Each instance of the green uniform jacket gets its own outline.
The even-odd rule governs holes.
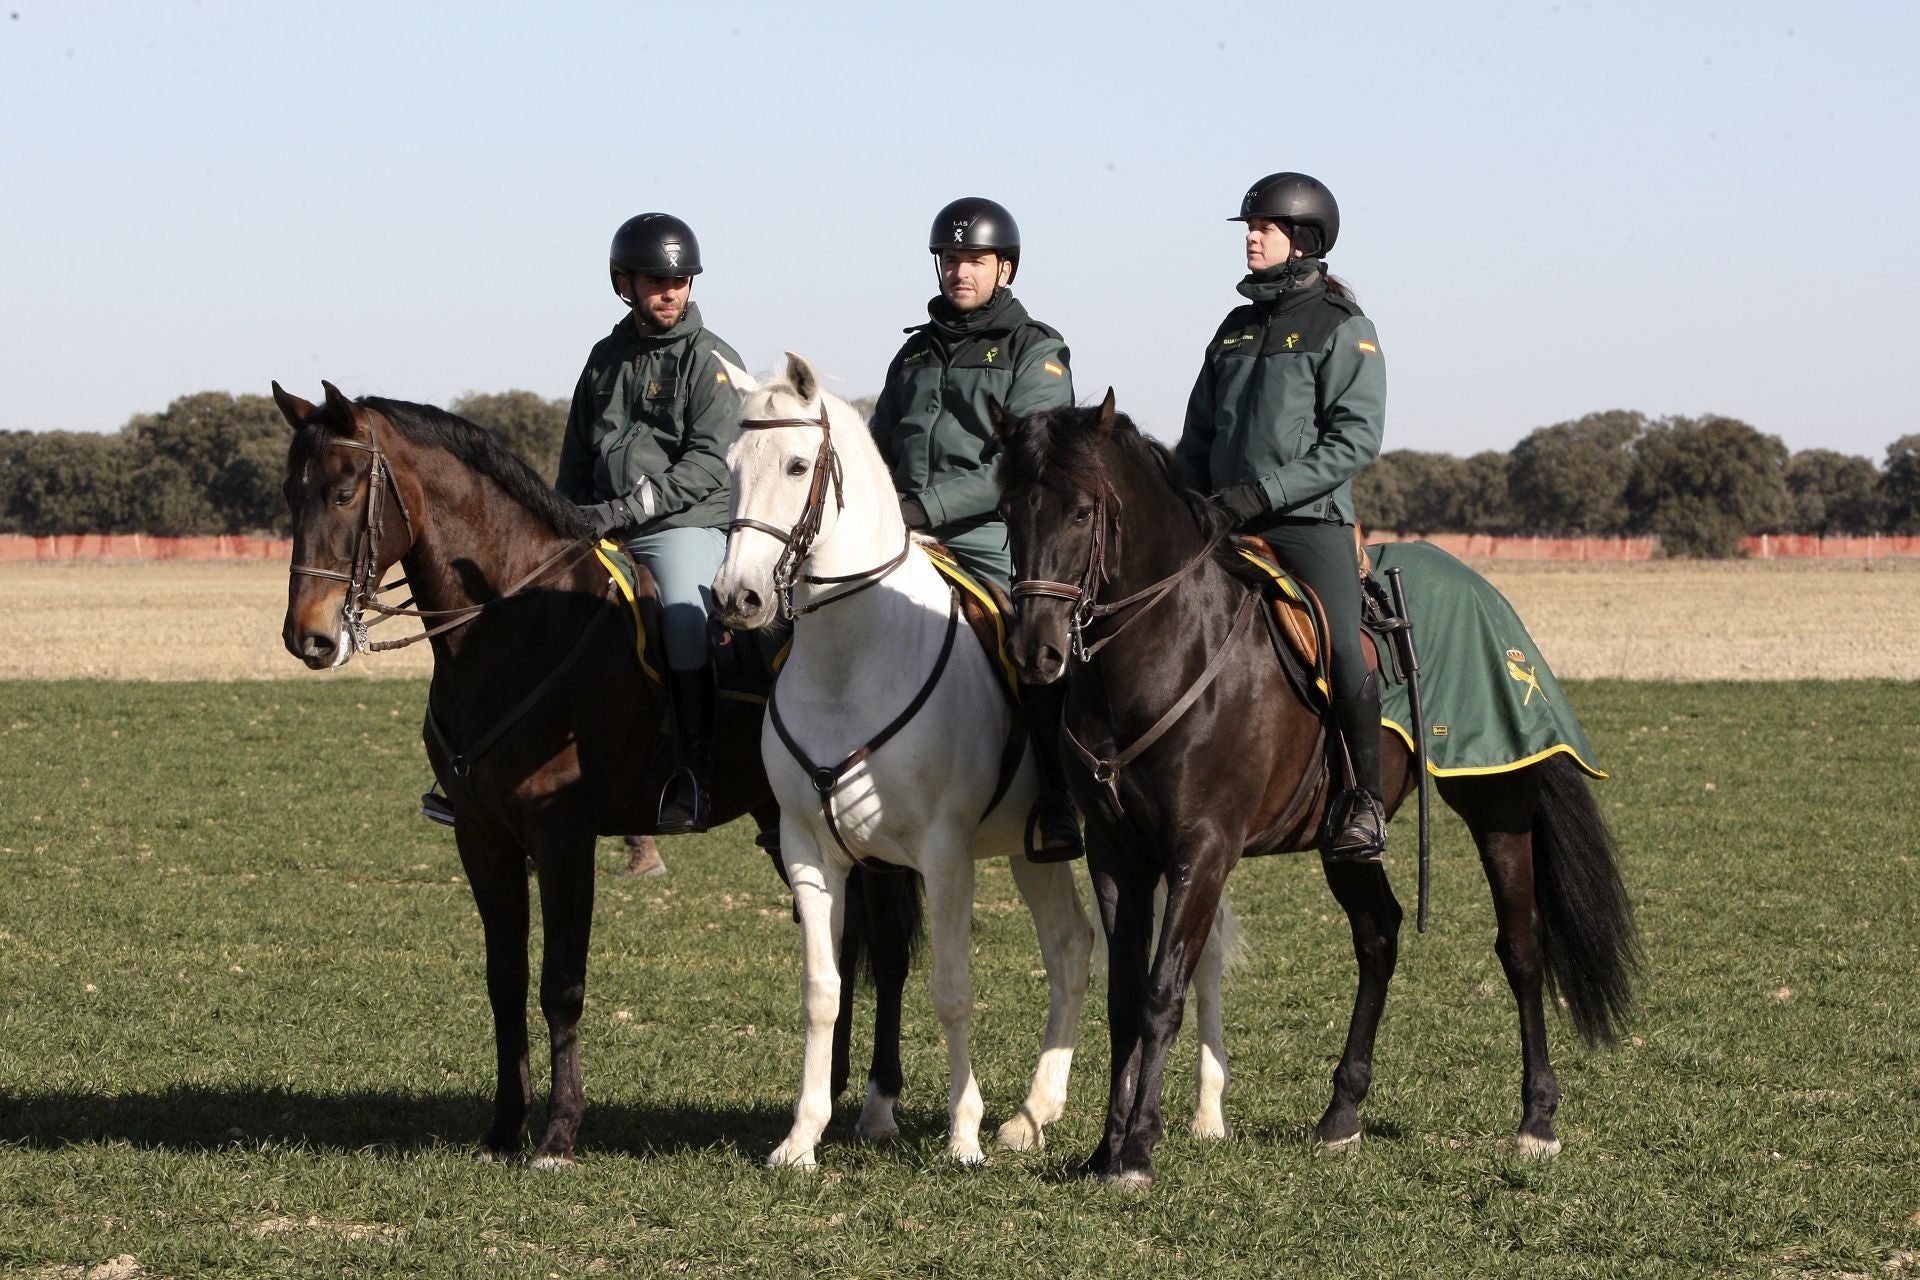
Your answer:
[[[1247,304],[1231,311],[1210,342],[1190,400],[1175,456],[1188,483],[1206,493],[1237,484],[1259,484],[1272,511],[1269,519],[1300,518],[1355,523],[1350,479],[1379,454],[1384,425],[1385,371],[1374,327],[1353,302],[1330,295],[1322,283],[1282,295],[1276,302]]]
[[[573,396],[554,487],[564,496],[581,504],[625,498],[642,530],[676,527],[724,527],[730,515],[726,453],[738,433],[740,398],[719,363],[719,355],[740,366],[734,349],[702,326],[698,307],[690,302],[680,322],[667,334],[641,334],[629,315],[592,349]],[[657,506],[649,518],[634,494],[643,478],[653,481]]]
[[[989,396],[1017,416],[1074,403],[1068,350],[1057,331],[1030,318],[1018,300],[1009,300],[989,327],[954,342],[930,323],[905,330],[910,336],[891,363],[870,424],[871,433],[888,464],[897,491],[921,503],[935,532],[951,532],[996,520],[999,498],[993,471],[999,448],[987,413]]]

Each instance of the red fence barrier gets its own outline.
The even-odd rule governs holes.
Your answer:
[[[147,560],[288,560],[291,554],[291,540],[238,536],[161,537],[138,534],[114,535],[61,535],[42,537],[19,535],[0,535],[0,562],[112,559]]]
[[[237,536],[167,537],[126,534],[49,536],[0,535],[0,562],[96,560],[290,560],[291,540]],[[1568,538],[1450,534],[1434,534],[1425,538],[1461,558],[1504,560],[1624,562],[1651,560],[1659,554],[1656,537]],[[1744,553],[1756,559],[1818,558],[1849,559],[1920,557],[1920,536],[1819,537],[1808,535],[1763,535],[1742,540]],[[1368,531],[1369,540],[1390,539],[1401,535]]]

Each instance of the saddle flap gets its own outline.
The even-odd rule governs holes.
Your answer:
[[[1006,644],[1008,620],[1012,617],[1012,605],[1007,593],[994,581],[976,578],[966,572],[945,546],[935,541],[924,540],[919,543],[937,570],[956,588],[963,616],[999,678],[998,682],[1011,705],[1019,705],[1019,681]]]

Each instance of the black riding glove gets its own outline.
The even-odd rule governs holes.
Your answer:
[[[922,504],[911,496],[901,495],[899,500],[902,519],[909,530],[927,530],[930,526],[930,520]]]
[[[1270,509],[1266,496],[1258,484],[1243,484],[1226,487],[1215,491],[1214,498],[1233,515],[1237,528],[1267,513]]]
[[[617,498],[609,501],[582,506],[581,510],[591,524],[593,536],[602,538],[631,526],[636,523],[624,499]]]

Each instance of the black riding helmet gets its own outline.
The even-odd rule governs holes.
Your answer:
[[[613,238],[609,252],[609,273],[615,292],[619,293],[618,276],[622,274],[659,277],[693,276],[702,272],[698,243],[690,227],[683,220],[666,213],[653,212],[636,215],[622,224]]]
[[[995,201],[981,197],[965,197],[949,203],[936,216],[929,233],[928,248],[935,255],[946,249],[957,249],[994,252],[1010,263],[1009,284],[1017,273],[1020,254],[1020,238],[1018,226],[1010,213]]]
[[[1280,172],[1264,176],[1245,193],[1238,215],[1228,220],[1244,222],[1251,218],[1264,218],[1285,225],[1296,248],[1310,258],[1323,257],[1331,251],[1339,231],[1339,210],[1333,194],[1323,183],[1307,175],[1294,172]]]

